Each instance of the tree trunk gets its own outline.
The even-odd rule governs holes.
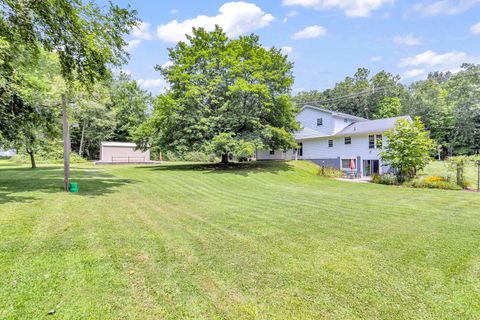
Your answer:
[[[221,163],[225,165],[229,163],[229,157],[228,153],[224,153],[226,154],[222,154],[221,161]]]
[[[36,168],[36,164],[34,155],[34,151],[32,149],[28,149],[27,152],[29,154],[31,163],[31,168],[34,169]]]
[[[84,120],[82,125],[81,138],[79,148],[79,156],[82,157],[83,157],[84,145],[84,136],[85,132],[86,120]]]

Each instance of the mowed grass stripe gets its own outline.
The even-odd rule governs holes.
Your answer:
[[[41,286],[8,288],[9,293],[17,291],[13,311],[0,310],[0,315],[27,314],[42,318],[51,304],[40,296],[46,287],[50,287],[49,298],[59,303],[57,316],[64,318],[169,318],[349,318],[476,318],[479,306],[468,302],[479,298],[478,210],[480,204],[473,194],[432,190],[415,190],[383,186],[346,183],[316,177],[311,167],[301,167],[293,163],[264,163],[250,168],[219,170],[199,170],[167,165],[169,169],[125,166],[99,167],[81,166],[76,173],[81,183],[81,193],[70,198],[49,188],[56,183],[51,178],[61,172],[38,171],[38,180],[46,179],[48,187],[38,192],[31,188],[21,194],[34,198],[31,204],[22,201],[14,204],[22,210],[17,220],[14,215],[0,213],[0,220],[7,216],[16,230],[32,222],[32,208],[53,200],[60,204],[44,205],[46,216],[53,216],[51,227],[45,219],[30,237],[39,240],[33,248],[45,253],[33,257],[39,261],[28,270],[28,259],[17,267],[26,271],[18,277],[23,281],[36,271],[42,275],[50,263],[57,263]],[[70,218],[66,232],[58,228],[66,210]],[[0,270],[10,278],[12,270],[0,261]],[[10,197],[19,196],[25,180],[20,187],[11,189]],[[18,181],[14,171],[8,171],[8,181]],[[13,202],[3,198],[0,184],[0,198],[10,207]],[[15,246],[9,256],[22,256]],[[21,169],[19,177],[29,179]],[[18,241],[12,232],[8,238]]]

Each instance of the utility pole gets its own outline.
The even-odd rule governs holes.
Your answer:
[[[479,160],[476,162],[477,166],[477,192],[480,192],[480,160]]]
[[[63,128],[63,133],[64,155],[64,191],[69,192],[69,185],[70,163],[70,142],[68,122],[67,113],[67,106],[66,97],[63,93],[61,97],[62,101],[62,106]]]

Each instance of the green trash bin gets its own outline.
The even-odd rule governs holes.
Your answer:
[[[74,192],[74,193],[78,192],[79,188],[78,187],[78,183],[76,182],[70,182],[69,188],[70,192]]]

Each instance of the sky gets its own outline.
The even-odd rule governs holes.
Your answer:
[[[212,29],[217,23],[233,38],[246,34],[254,33],[259,35],[262,44],[267,48],[274,47],[281,48],[294,64],[294,78],[293,94],[306,90],[323,90],[332,87],[347,76],[354,74],[358,67],[369,68],[373,74],[381,70],[400,75],[403,83],[407,84],[425,78],[429,71],[457,71],[463,62],[480,63],[480,0],[300,0],[259,0],[243,1],[191,0],[163,1],[149,0],[129,1],[119,0],[114,2],[122,6],[129,4],[138,11],[142,24],[127,36],[127,49],[131,56],[129,63],[122,68],[145,89],[157,94],[165,91],[166,83],[154,66],[168,64],[168,48],[185,39],[184,35],[191,32],[192,26]]]

